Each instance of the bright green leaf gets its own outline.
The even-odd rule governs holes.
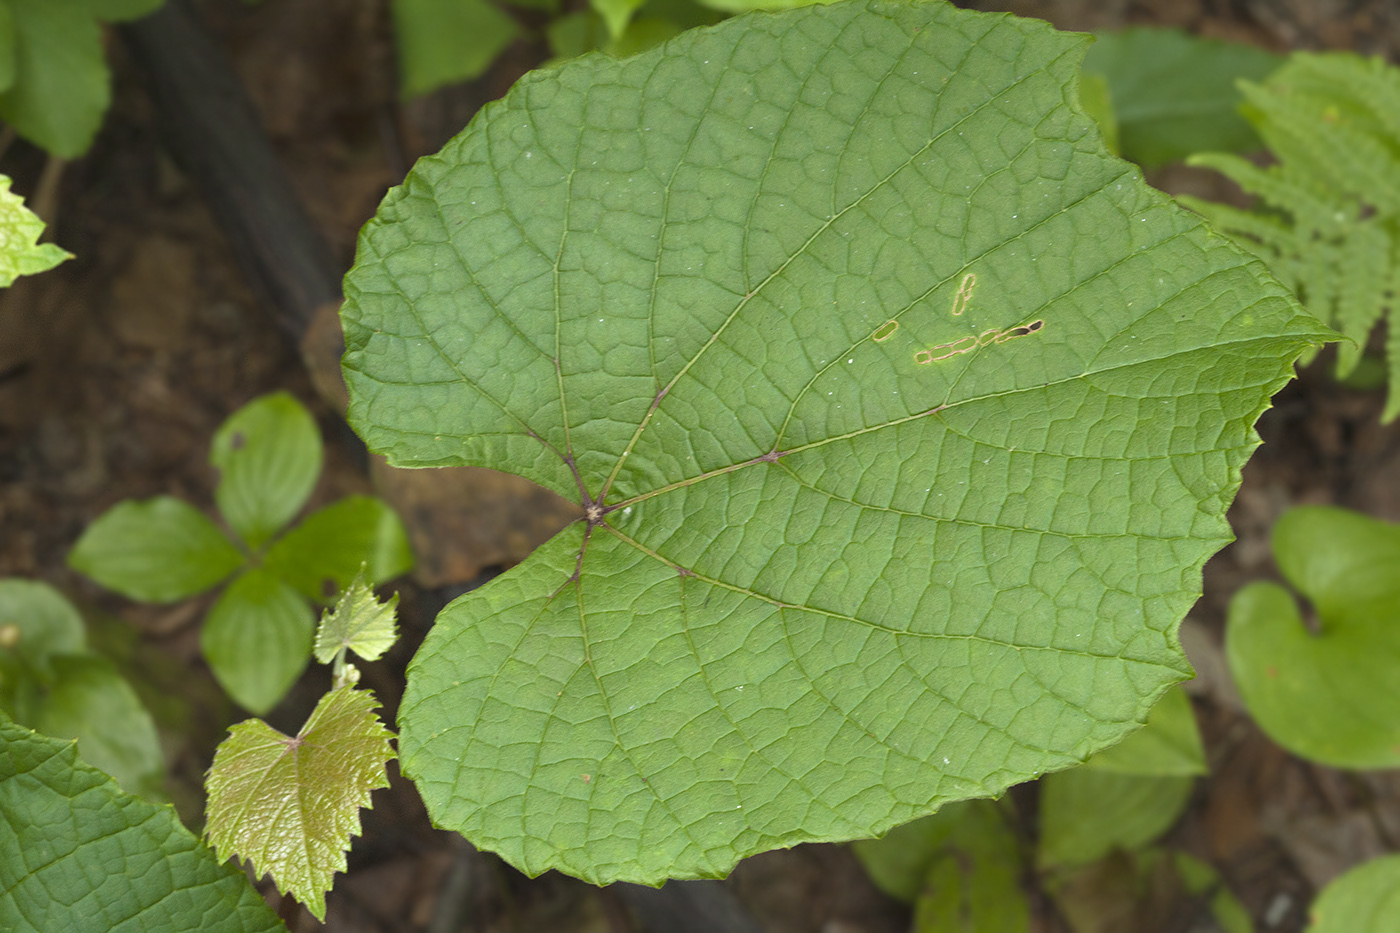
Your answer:
[[[334,873],[345,870],[345,851],[360,828],[359,809],[370,805],[372,789],[389,786],[385,766],[394,755],[388,740],[393,737],[374,714],[377,701],[370,692],[344,687],[325,694],[296,737],[285,736],[256,719],[236,724],[216,752],[209,774],[206,836],[223,860],[235,855],[252,862],[259,873],[270,873],[280,889],[296,896],[318,919],[325,919],[324,893],[331,888]]]
[[[365,496],[349,496],[313,513],[270,547],[264,565],[311,600],[325,604],[351,583],[362,564],[367,565],[367,577],[371,584],[379,584],[410,570],[413,565],[413,556],[406,529],[392,508],[381,500]]]
[[[33,724],[36,730],[50,736],[77,739],[84,760],[111,775],[128,793],[143,793],[155,789],[164,766],[163,756],[153,721],[131,686],[107,660],[93,656],[68,655],[52,658],[56,679],[43,701]]]
[[[1243,151],[1260,148],[1260,139],[1237,111],[1242,98],[1235,82],[1240,79],[1262,79],[1282,63],[1281,57],[1253,46],[1194,36],[1178,30],[1146,27],[1099,34],[1085,57],[1084,70],[1106,79],[1117,121],[1124,157],[1147,167],[1176,161],[1201,151]]]
[[[1315,635],[1305,625],[1293,597],[1277,584],[1258,582],[1242,588],[1231,601],[1227,622],[1226,652],[1232,675],[1252,716],[1277,743],[1302,757],[1341,768],[1391,768],[1400,766],[1400,654],[1400,527],[1339,508],[1301,507],[1287,512],[1274,527],[1273,546],[1283,576],[1316,608],[1320,628]]]
[[[78,761],[75,744],[38,735],[12,723],[0,722],[0,928],[13,933],[100,930],[104,933],[267,933],[286,930],[240,871],[218,864],[213,853],[182,826],[170,806],[156,806],[123,793],[108,775]]]
[[[252,547],[257,548],[294,518],[310,495],[321,473],[323,454],[321,435],[311,414],[288,392],[277,392],[254,399],[225,420],[212,441],[210,459],[220,476],[215,495],[220,511],[231,527]]]
[[[313,610],[298,593],[267,570],[255,569],[242,574],[226,589],[207,616],[200,636],[203,653],[218,681],[235,701],[254,713],[263,714],[281,700],[305,668],[310,658],[315,620]]]
[[[37,240],[43,231],[44,223],[25,206],[22,198],[10,191],[11,179],[0,174],[0,287],[9,287],[19,276],[39,273],[54,267],[72,255],[53,244],[38,244]]]
[[[1037,858],[1041,867],[1069,867],[1090,862],[1116,849],[1132,850],[1154,841],[1174,823],[1186,809],[1195,779],[1182,776],[1153,777],[1118,773],[1101,769],[1081,767],[1046,775],[1040,782],[1040,807],[1041,833]]]
[[[145,500],[127,500],[117,504],[88,526],[68,556],[68,565],[103,585],[136,600],[161,603],[175,602],[214,587],[244,563],[243,555],[206,516],[190,505],[172,497],[160,496]]]
[[[1350,870],[1326,886],[1310,909],[1311,922],[1306,933],[1390,933],[1395,927],[1396,918],[1400,916],[1400,855],[1390,855],[1366,862]]]
[[[1021,868],[1017,842],[996,802],[980,800],[948,804],[936,814],[896,828],[881,839],[855,842],[852,847],[876,885],[889,895],[914,904],[914,930],[918,933],[1012,933],[1028,929],[1029,912],[1019,884]]]
[[[360,573],[341,593],[333,610],[326,610],[317,629],[314,652],[317,660],[324,664],[330,663],[341,649],[348,649],[366,660],[377,660],[397,640],[396,613],[399,597],[397,593],[381,604]]]
[[[1200,564],[1231,537],[1223,515],[1256,438],[1251,426],[1302,350],[1327,334],[1264,270],[1106,154],[1090,120],[1071,103],[1082,37],[1057,34],[1044,23],[929,4],[868,2],[737,18],[621,62],[593,55],[527,76],[439,154],[423,159],[363,232],[343,311],[351,424],[397,466],[477,465],[512,471],[578,501],[585,514],[520,565],[444,610],[414,661],[400,714],[404,760],[434,819],[532,874],[556,867],[596,882],[721,875],[745,854],[807,840],[872,836],[963,797],[986,796],[1120,740],[1188,669],[1174,631],[1200,592]]]
[[[20,135],[57,156],[72,159],[89,149],[110,101],[110,76],[104,59],[99,24],[74,0],[6,0],[12,13],[15,29],[15,79],[9,89],[0,94],[0,117]]]
[[[392,9],[398,56],[402,95],[412,97],[428,93],[440,87],[480,76],[519,33],[519,28],[511,17],[484,0],[393,0]]]
[[[1168,691],[1151,711],[1144,727],[1118,745],[1098,753],[1085,762],[1085,766],[1123,773],[1156,776],[1193,776],[1208,773],[1203,744],[1189,698],[1179,686]]]

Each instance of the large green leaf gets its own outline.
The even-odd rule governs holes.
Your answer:
[[[285,929],[240,871],[219,864],[213,853],[182,826],[170,806],[155,806],[123,793],[108,776],[78,761],[74,743],[48,738],[0,719],[0,902],[0,928],[13,933],[52,933],[58,931],[117,933],[251,933]]]
[[[1085,763],[1086,767],[1123,773],[1151,776],[1193,776],[1208,772],[1202,740],[1189,699],[1181,687],[1174,687],[1166,693],[1153,709],[1143,728],[1118,745],[1096,754]]]
[[[1298,755],[1333,766],[1351,768],[1392,768],[1400,766],[1400,647],[1400,527],[1335,507],[1300,507],[1287,512],[1274,527],[1272,543],[1281,571],[1316,609],[1319,625],[1315,634],[1306,625],[1291,593],[1274,583],[1258,582],[1242,588],[1230,602],[1225,650],[1233,677],[1252,716],[1276,742]]]
[[[69,565],[106,587],[134,599],[158,603],[175,602],[214,587],[245,563],[243,555],[206,516],[189,504],[169,496],[160,496],[145,500],[124,500],[107,511],[86,529],[68,556]]]
[[[719,875],[748,853],[810,839],[864,838],[958,800],[1076,762],[1135,728],[1165,688],[1189,672],[1174,631],[1200,590],[1200,564],[1230,538],[1223,514],[1256,439],[1251,426],[1299,352],[1327,334],[1265,271],[1106,153],[1072,93],[1084,40],[1017,17],[963,12],[945,3],[855,2],[729,20],[623,62],[592,56],[526,77],[437,155],[423,159],[363,232],[343,311],[351,421],[373,449],[406,466],[471,464],[513,471],[579,501],[586,515],[513,570],[448,606],[415,659],[400,714],[403,759],[435,819],[533,874],[555,866],[595,881]]]

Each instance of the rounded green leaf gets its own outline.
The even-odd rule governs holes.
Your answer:
[[[1302,507],[1287,512],[1274,527],[1273,544],[1280,570],[1316,610],[1319,624],[1316,634],[1307,627],[1291,594],[1277,584],[1258,582],[1242,588],[1231,600],[1226,629],[1226,653],[1232,676],[1251,715],[1276,742],[1299,756],[1341,768],[1392,768],[1400,765],[1400,657],[1400,527],[1338,508]]]
[[[311,514],[269,548],[265,561],[267,568],[313,601],[328,604],[353,580],[364,563],[369,584],[376,585],[411,570],[413,555],[406,529],[392,508],[381,500],[366,496],[349,496]]]
[[[1035,21],[961,11],[945,3],[855,2],[732,19],[622,62],[591,56],[525,77],[439,154],[423,159],[363,232],[343,311],[351,423],[398,466],[477,465],[512,471],[577,500],[586,515],[511,571],[445,609],[414,661],[400,715],[404,764],[435,819],[533,874],[555,867],[598,882],[722,875],[743,855],[804,840],[867,837],[936,809],[1078,761],[1133,730],[1165,688],[1189,672],[1174,631],[1200,591],[1200,565],[1231,537],[1223,515],[1256,438],[1251,426],[1299,352],[1326,334],[1266,272],[1107,154],[1073,94],[1083,41]]]
[[[52,659],[56,678],[52,688],[43,699],[33,724],[38,731],[56,737],[77,739],[83,759],[114,777],[129,793],[142,793],[155,787],[164,768],[164,760],[153,720],[131,686],[107,660],[93,656],[59,656]]]
[[[323,454],[320,432],[311,414],[288,392],[276,392],[251,401],[228,418],[212,440],[210,459],[220,476],[214,495],[225,521],[252,547],[257,548],[289,522],[304,505],[320,476]]]
[[[1311,921],[1306,933],[1386,933],[1394,928],[1396,919],[1400,914],[1400,854],[1374,859],[1350,870],[1326,886],[1310,909]]]
[[[138,600],[161,603],[175,602],[214,587],[245,562],[242,554],[207,517],[192,506],[173,497],[161,496],[146,500],[126,500],[109,509],[86,529],[68,556],[68,565],[108,588]]]
[[[485,0],[393,0],[391,8],[397,45],[401,90],[405,98],[425,94],[445,85],[479,77],[521,31],[511,17]]]
[[[46,668],[48,659],[51,655],[80,653],[86,650],[86,635],[82,617],[69,601],[53,587],[43,582],[12,578],[0,580],[0,651],[22,654],[32,664]],[[2,631],[9,626],[15,627],[9,632]]]
[[[4,0],[12,13],[15,35],[15,67],[13,84],[0,95],[0,119],[14,128],[18,134],[58,157],[73,158],[88,150],[110,102],[110,75],[104,58],[99,23],[73,0]]]
[[[1195,780],[1184,776],[1153,777],[1081,767],[1045,776],[1040,783],[1040,813],[1041,831],[1037,859],[1041,867],[1070,867],[1092,861],[1115,849],[1131,850],[1152,842],[1174,824],[1186,808]]]
[[[269,571],[254,568],[240,576],[225,590],[206,618],[201,635],[202,651],[216,678],[233,699],[252,712],[262,714],[277,704],[304,670],[310,658],[315,620],[313,611],[301,595]]]
[[[109,776],[77,760],[75,743],[49,738],[0,719],[0,921],[0,928],[13,933],[48,933],[99,929],[106,933],[269,933],[286,930],[239,869],[219,864],[213,852],[188,832],[169,806],[156,806],[122,792]]]

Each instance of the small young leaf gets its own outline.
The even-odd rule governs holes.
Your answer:
[[[86,529],[67,558],[70,566],[104,586],[129,597],[148,602],[167,603],[181,600],[214,587],[244,563],[243,555],[208,518],[192,506],[173,497],[161,496],[144,501],[124,500],[106,512]]]
[[[252,862],[259,873],[270,873],[279,888],[294,895],[323,921],[325,916],[324,893],[331,888],[334,873],[345,869],[345,851],[360,828],[359,809],[370,805],[370,790],[388,785],[385,763],[395,755],[388,741],[392,736],[372,712],[378,703],[370,692],[342,686],[323,697],[297,736],[289,737],[254,719],[235,725],[217,751],[208,777],[207,836],[222,860],[235,855]]]
[[[1152,777],[1081,767],[1046,775],[1040,781],[1040,808],[1041,834],[1036,860],[1043,867],[1069,867],[1093,861],[1114,849],[1132,850],[1152,842],[1174,823],[1186,808],[1195,780],[1184,776]]]
[[[47,933],[90,930],[225,933],[285,933],[285,929],[241,871],[218,863],[213,852],[185,829],[169,806],[156,806],[122,792],[109,776],[79,761],[75,743],[49,738],[0,719],[0,815],[0,928],[10,933]]]
[[[203,652],[217,680],[236,701],[254,713],[263,714],[281,700],[309,662],[315,620],[313,610],[297,592],[265,569],[253,569],[240,576],[226,589],[207,616],[200,636]]]
[[[1237,687],[1252,716],[1274,741],[1302,757],[1341,768],[1392,768],[1400,766],[1400,685],[1394,673],[1400,669],[1400,589],[1395,568],[1400,565],[1400,527],[1340,508],[1301,507],[1288,511],[1275,526],[1272,542],[1278,565],[1287,580],[1314,605],[1320,625],[1316,635],[1305,626],[1297,604],[1287,590],[1273,583],[1257,582],[1242,588],[1231,600],[1227,621],[1226,656]]]
[[[322,664],[330,663],[342,648],[349,649],[366,660],[377,660],[397,639],[395,623],[399,597],[397,593],[383,603],[378,601],[361,572],[342,592],[334,608],[325,612],[318,627],[315,644],[315,657]]]
[[[61,655],[52,659],[56,679],[41,703],[33,725],[40,732],[55,737],[77,739],[83,759],[113,777],[128,793],[141,794],[156,789],[164,761],[154,723],[132,687],[107,660],[95,656]]]
[[[393,0],[392,11],[397,44],[402,93],[405,98],[426,94],[444,85],[479,77],[520,31],[515,21],[485,0]]]
[[[394,510],[380,499],[359,495],[346,497],[313,513],[271,545],[263,565],[313,601],[326,604],[353,580],[361,565],[365,565],[368,582],[376,585],[410,570],[414,561],[406,530]]]
[[[1087,760],[1085,766],[1121,773],[1154,776],[1188,776],[1201,775],[1207,772],[1203,743],[1189,699],[1179,685],[1167,691],[1152,710],[1144,727],[1118,745],[1098,753]]]
[[[1390,855],[1371,860],[1351,869],[1327,885],[1310,908],[1311,921],[1306,933],[1391,933],[1400,914],[1400,855]]]
[[[305,504],[320,474],[323,456],[321,436],[312,415],[288,392],[276,392],[253,400],[231,415],[218,430],[211,444],[210,463],[219,470],[220,478],[214,494],[221,514],[250,547],[257,548],[288,523]]]
[[[9,287],[19,276],[44,272],[72,255],[52,244],[38,244],[37,240],[44,228],[43,222],[25,206],[22,198],[10,191],[11,179],[0,174],[0,287]],[[0,12],[6,9],[0,5]],[[4,17],[0,16],[0,26]]]

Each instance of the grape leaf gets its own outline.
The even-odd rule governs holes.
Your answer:
[[[344,687],[324,695],[296,737],[288,737],[256,719],[236,724],[217,750],[206,784],[208,795],[206,835],[222,860],[236,854],[272,876],[279,888],[296,896],[318,919],[325,919],[325,893],[331,886],[334,873],[345,869],[345,849],[360,829],[359,808],[369,806],[372,789],[389,786],[384,764],[393,756],[389,734],[373,712],[378,701],[367,691]]]
[[[0,929],[22,933],[101,929],[115,933],[182,933],[192,930],[225,933],[286,930],[239,870],[217,864],[214,854],[182,826],[170,806],[156,806],[121,792],[113,779],[78,760],[74,743],[42,736],[0,718],[0,873]]]
[[[586,515],[509,572],[448,606],[413,662],[400,715],[403,760],[435,819],[532,874],[556,867],[596,882],[722,875],[743,855],[807,840],[870,837],[957,798],[995,795],[1009,784],[1079,761],[1136,728],[1168,685],[1188,675],[1174,632],[1200,591],[1200,565],[1231,537],[1223,516],[1256,438],[1251,426],[1302,350],[1330,335],[1261,266],[1144,184],[1137,169],[1108,155],[1072,90],[1085,38],[1056,33],[1044,23],[926,3],[853,2],[728,20],[622,62],[592,56],[527,76],[390,194],[362,234],[343,309],[351,424],[398,466],[477,465],[512,471],[578,501]]]
[[[54,244],[38,244],[37,239],[43,232],[44,222],[25,206],[22,197],[10,191],[11,179],[0,174],[0,287],[8,287],[21,275],[33,274],[46,271],[72,256]]]
[[[366,583],[363,569],[341,594],[333,610],[325,612],[317,629],[314,652],[317,660],[324,664],[330,663],[342,648],[351,650],[366,660],[377,660],[397,639],[395,623],[399,597],[397,593],[381,604]]]

